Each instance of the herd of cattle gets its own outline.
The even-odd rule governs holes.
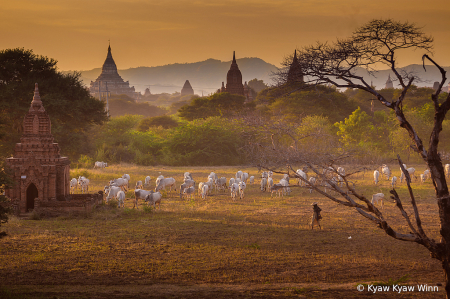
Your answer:
[[[183,176],[183,182],[179,187],[179,194],[180,198],[193,199],[197,188],[198,196],[205,200],[213,191],[218,192],[225,192],[228,188],[232,200],[236,200],[238,195],[240,199],[244,199],[246,185],[255,183],[255,176],[249,176],[248,172],[238,171],[233,178],[219,177],[216,173],[211,172],[204,182],[198,183],[196,189],[196,183],[191,173],[185,172]],[[324,192],[331,190],[333,185],[342,187],[346,178],[344,167],[333,168],[333,167],[324,168],[321,175],[308,177],[307,173],[309,169],[305,168],[296,171],[293,176],[297,179],[296,184],[298,186],[308,188],[310,193],[313,191],[313,186],[324,188]],[[161,175],[156,178],[156,185],[155,190],[144,190],[150,187],[150,176],[145,177],[144,181],[140,180],[136,182],[134,192],[134,207],[138,208],[138,201],[142,200],[156,208],[156,204],[160,206],[162,195],[160,191],[167,190],[169,196],[172,192],[176,192],[176,181],[173,177],[166,178]],[[285,173],[278,183],[274,183],[273,174],[272,170],[261,174],[260,187],[261,191],[269,191],[273,197],[274,192],[279,197],[291,193],[290,184],[290,176]],[[119,207],[124,207],[125,195],[129,188],[130,175],[125,174],[121,177],[110,181],[108,185],[104,187],[104,193],[106,196],[106,202],[114,198],[118,201]],[[78,179],[74,178],[70,181],[71,192],[80,187],[82,193],[89,193],[89,179],[81,175]],[[395,187],[397,180],[397,176],[391,176],[391,171],[388,166],[383,164],[381,167],[381,174],[385,175],[387,180],[391,180],[391,187]],[[380,202],[383,208],[384,193],[377,193],[372,196],[372,204]],[[429,170],[425,170],[420,176],[421,183],[426,181],[430,175]],[[414,167],[408,168],[403,164],[410,177],[417,178]],[[380,179],[380,171],[374,170],[374,182],[376,186]],[[94,168],[102,168],[107,167],[107,163],[103,162],[95,162]],[[446,176],[450,177],[450,164],[445,164],[445,170]],[[400,168],[400,183],[406,177]],[[347,180],[348,183],[355,185],[353,182]]]

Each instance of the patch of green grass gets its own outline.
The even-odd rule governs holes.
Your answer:
[[[148,205],[144,205],[142,206],[144,213],[152,213],[154,209],[153,210],[153,206]]]
[[[246,247],[253,249],[261,249],[261,246],[256,243],[252,243],[251,245],[247,245]]]

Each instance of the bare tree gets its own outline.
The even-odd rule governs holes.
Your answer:
[[[344,176],[345,187],[339,187],[337,183],[319,169],[317,163],[308,162],[304,156],[298,154],[298,161],[304,161],[316,174],[320,178],[334,189],[338,195],[331,195],[316,187],[311,186],[323,195],[340,204],[354,209],[386,232],[390,236],[396,239],[420,244],[429,250],[432,257],[441,261],[445,276],[447,298],[450,298],[450,198],[442,162],[438,151],[439,135],[442,130],[442,123],[450,107],[450,96],[443,100],[439,101],[438,97],[446,80],[446,72],[430,56],[432,49],[433,38],[423,33],[422,29],[414,24],[397,22],[389,19],[387,20],[374,20],[357,29],[351,37],[331,43],[319,43],[304,48],[298,51],[298,59],[301,63],[305,83],[310,86],[316,84],[329,84],[341,88],[358,88],[371,94],[383,105],[393,110],[401,127],[407,130],[415,151],[422,157],[430,171],[439,210],[439,215],[441,240],[438,242],[428,237],[424,231],[408,173],[404,169],[399,154],[397,158],[401,168],[407,178],[407,183],[411,205],[413,209],[413,215],[408,215],[403,206],[402,201],[395,189],[390,191],[395,204],[408,226],[408,232],[401,232],[394,230],[383,216],[383,213],[373,206],[371,202],[352,187]],[[408,91],[413,83],[419,80],[414,74],[397,71],[396,61],[398,53],[405,49],[425,51],[422,57],[424,63],[426,59],[439,69],[441,76],[439,87],[431,97],[435,112],[433,128],[429,138],[429,146],[427,150],[422,141],[425,136],[420,137],[406,117],[403,111],[403,102]],[[375,69],[383,64],[389,67],[402,90],[398,99],[390,101],[378,92],[363,77],[356,74],[357,68],[365,68],[372,76],[376,73]],[[286,72],[280,72],[280,82],[286,77]],[[293,170],[291,164],[286,158],[289,170]],[[332,171],[337,175],[336,170],[330,162]],[[288,58],[284,65],[289,66]],[[292,153],[289,157],[292,162]],[[278,159],[282,156],[279,152]]]

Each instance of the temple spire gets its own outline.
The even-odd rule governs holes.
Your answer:
[[[42,106],[43,109],[42,102],[40,96],[38,87],[38,83],[35,83],[35,87],[33,99],[31,103],[30,111],[31,110],[34,108],[35,110],[39,110]]]
[[[236,63],[235,56],[235,51],[233,51],[233,61],[231,62]]]

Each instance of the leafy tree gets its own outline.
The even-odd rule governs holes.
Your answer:
[[[375,134],[375,128],[373,124],[369,115],[363,111],[358,107],[350,116],[343,121],[335,124],[335,125],[339,130],[336,134],[341,137],[341,141],[345,146],[349,146],[357,144],[361,145],[371,140]]]
[[[217,93],[210,96],[211,97],[196,98],[192,100],[191,104],[184,106],[179,109],[179,116],[185,120],[204,119],[214,116],[220,116],[227,117],[235,115],[239,113],[245,109],[251,109],[253,108],[252,104],[244,104],[246,98],[243,96],[227,93]]]
[[[117,96],[114,96],[109,99],[109,109],[110,115],[114,117],[117,116],[122,116],[128,114],[143,115],[141,116],[150,117],[159,116],[167,113],[167,110],[151,105],[146,102],[138,102],[131,98],[126,95],[121,95]]]
[[[268,87],[267,84],[265,84],[263,80],[259,80],[256,78],[254,78],[247,83],[249,87],[255,91],[257,93],[264,89]]]
[[[91,97],[87,89],[83,86],[78,73],[68,74],[63,74],[57,71],[56,61],[44,56],[35,55],[32,51],[21,48],[0,50],[0,116],[7,125],[0,156],[9,156],[13,153],[14,145],[18,142],[22,132],[22,123],[32,101],[35,83],[39,84],[40,96],[45,108],[49,115],[52,123],[52,132],[61,149],[62,154],[74,159],[80,154],[90,150],[86,145],[88,129],[94,124],[100,124],[107,119],[104,109],[104,103]]]
[[[123,116],[112,118],[102,126],[94,129],[91,136],[92,142],[97,150],[96,159],[111,162],[133,162],[134,154],[129,148],[132,141],[129,132],[135,128],[142,119],[143,117],[139,115],[127,115]]]
[[[164,129],[173,128],[177,126],[178,126],[178,122],[170,116],[164,115],[165,116],[161,116],[146,118],[140,121],[137,128],[139,131],[143,132],[147,131],[150,127],[156,127],[160,126],[164,128]]]
[[[332,88],[324,86],[318,86],[318,87],[305,90],[296,91],[285,96],[281,96],[273,100],[269,107],[271,113],[277,117],[283,116],[284,118],[292,120],[299,119],[304,116],[311,115],[323,116],[334,122],[343,120],[345,116],[350,114],[356,107],[353,103],[349,101],[345,94],[339,92]]]
[[[243,140],[240,136],[240,125],[217,117],[213,117],[205,120],[199,119],[186,123],[175,128],[172,134],[168,137],[167,144],[167,148],[171,155],[166,160],[169,164],[176,165],[235,165],[242,163],[243,159],[240,149]]]

